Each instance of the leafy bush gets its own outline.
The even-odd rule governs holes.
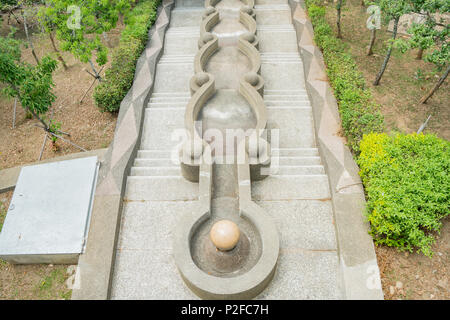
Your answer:
[[[327,67],[327,73],[334,91],[339,107],[344,133],[347,138],[350,147],[357,155],[359,152],[359,143],[364,134],[372,132],[382,132],[384,127],[384,122],[383,117],[379,110],[379,106],[374,103],[371,93],[365,86],[365,82],[362,74],[358,71],[357,66],[352,57],[348,52],[346,45],[339,39],[334,36],[332,29],[325,19],[326,8],[320,5],[319,1],[307,0],[308,13],[311,19],[314,29],[315,36],[314,40],[323,52],[324,60]]]
[[[114,51],[110,68],[106,71],[104,80],[97,86],[94,93],[94,97],[96,104],[102,111],[117,112],[123,99],[132,85],[137,61],[145,45],[148,38],[148,30],[156,19],[157,10],[160,0],[142,0],[137,5],[125,18],[125,27],[121,34],[119,47]]]
[[[360,145],[361,153],[357,162],[361,169],[360,173],[367,193],[367,203],[368,217],[371,227],[370,232],[376,243],[395,247],[412,252],[414,248],[428,256],[432,255],[431,246],[434,241],[432,232],[440,229],[442,219],[450,214],[450,142],[440,139],[433,135],[413,134],[406,135],[398,134],[392,137],[385,134],[372,133],[364,136]]]

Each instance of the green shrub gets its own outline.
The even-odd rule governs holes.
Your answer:
[[[442,219],[450,214],[450,142],[440,139],[433,135],[413,134],[406,135],[398,134],[392,137],[385,134],[374,134],[365,135],[360,145],[361,152],[357,162],[361,169],[360,173],[367,193],[367,205],[368,217],[371,227],[370,232],[376,243],[395,247],[412,252],[414,248],[428,256],[432,255],[431,246],[434,241],[432,232],[440,229]]]
[[[383,117],[379,110],[379,106],[374,103],[371,93],[365,86],[365,82],[346,46],[342,41],[334,36],[332,29],[325,19],[326,8],[320,5],[318,0],[314,1],[309,0],[307,3],[309,16],[313,25],[315,34],[314,39],[316,43],[323,52],[324,60],[327,67],[327,73],[338,103],[344,134],[348,140],[348,144],[355,154],[359,153],[359,144],[364,134],[372,132],[382,132],[384,127],[384,122]]]
[[[142,0],[129,13],[125,18],[125,27],[121,34],[120,41],[118,48],[114,51],[110,68],[105,73],[105,77],[101,83],[95,88],[94,97],[96,104],[102,111],[117,112],[123,99],[132,85],[137,61],[148,39],[148,31],[156,19],[157,12],[157,8],[161,0]]]

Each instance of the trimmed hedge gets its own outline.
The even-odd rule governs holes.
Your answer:
[[[364,134],[372,132],[382,132],[384,128],[384,121],[378,105],[374,103],[370,90],[365,87],[365,81],[355,62],[352,57],[348,52],[346,45],[339,39],[335,37],[332,29],[325,19],[326,8],[320,5],[318,1],[310,0],[306,1],[309,16],[313,25],[315,34],[314,39],[317,45],[322,51],[327,69],[327,73],[338,103],[344,133],[347,138],[349,146],[355,154],[359,154],[359,143]]]
[[[94,97],[97,106],[102,111],[117,112],[123,99],[132,85],[137,61],[145,47],[148,37],[148,31],[155,21],[157,14],[157,8],[161,0],[141,0],[129,13],[125,18],[125,27],[121,34],[119,46],[113,53],[111,67],[105,72],[105,77],[99,85],[95,88]]]
[[[428,256],[432,255],[431,246],[434,241],[432,232],[439,231],[442,224],[441,220],[450,214],[450,142],[429,134],[398,134],[392,137],[385,134],[372,133],[363,137],[360,145],[361,153],[357,162],[361,169],[360,173],[367,193],[367,201],[368,217],[371,227],[370,232],[376,243],[395,247],[412,252],[414,248]]]
[[[360,173],[367,196],[367,213],[371,234],[376,244],[383,244],[412,252],[414,248],[428,256],[432,255],[431,246],[434,242],[433,232],[439,232],[443,218],[450,214],[450,143],[433,135],[416,134],[388,136],[384,131],[384,121],[378,106],[374,103],[370,90],[365,87],[365,82],[346,46],[342,41],[334,36],[332,28],[325,20],[326,9],[319,0],[305,0],[315,34],[314,40],[321,49],[323,54],[328,76],[338,102],[344,133],[361,169]]]

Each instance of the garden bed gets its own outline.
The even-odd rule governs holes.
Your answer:
[[[450,223],[448,218],[443,219],[448,213],[449,202],[448,179],[448,147],[450,110],[447,106],[449,99],[448,83],[444,83],[426,105],[420,104],[419,99],[432,88],[439,77],[432,64],[415,59],[415,50],[402,54],[395,49],[380,85],[376,87],[372,84],[384,58],[387,46],[386,42],[391,36],[383,26],[378,32],[373,56],[366,55],[370,32],[366,27],[366,9],[359,0],[347,0],[344,7],[341,21],[343,40],[337,39],[336,14],[335,4],[331,2],[308,0],[308,4],[318,3],[325,4],[326,9],[312,6],[308,13],[315,29],[315,40],[323,52],[329,78],[337,99],[342,120],[343,132],[356,158],[363,169],[361,173],[368,197],[368,215],[372,225],[371,231],[377,242],[394,246],[411,251],[403,252],[393,248],[378,246],[376,251],[381,273],[384,293],[386,299],[448,299],[448,278],[446,267],[449,261],[448,248]],[[424,133],[432,133],[445,140],[429,136],[405,135],[415,133],[429,115],[433,115]],[[360,144],[361,137],[373,131],[380,132],[401,133],[395,138],[389,138],[385,135],[371,135],[363,139],[364,144]],[[371,144],[373,137],[381,137],[388,142]],[[380,110],[384,119],[381,127],[377,114]],[[424,195],[432,197],[423,204],[420,200]],[[413,175],[419,175],[415,182]],[[422,197],[414,197],[421,192]],[[414,250],[422,250],[421,254]]]

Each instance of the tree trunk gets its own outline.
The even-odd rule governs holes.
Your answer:
[[[95,79],[99,80],[100,82],[102,79],[100,75],[95,68],[93,63],[90,59],[89,61],[90,65],[95,75]]]
[[[32,54],[35,59],[38,65],[40,63],[35,51],[33,44],[29,36],[27,24],[26,17],[25,13],[22,10],[22,15],[24,24],[24,28],[27,40],[30,45],[32,52]]]
[[[365,0],[361,0],[361,6],[365,6]]]
[[[416,57],[416,60],[422,60],[424,50],[423,48],[419,48],[419,50]]]
[[[342,38],[341,27],[341,14],[342,4],[343,0],[338,0],[337,9],[337,22],[336,20],[337,26],[337,38]]]
[[[59,60],[60,60],[65,70],[69,69],[68,68],[62,56],[55,43],[53,35],[51,32],[48,32],[53,48],[57,55],[58,59]]]
[[[381,79],[385,71],[391,55],[392,53],[393,48],[393,44],[392,43],[389,47],[389,48],[384,61],[382,65],[381,69],[376,78],[376,79],[373,84],[376,86],[379,85]],[[397,35],[398,27],[398,25],[400,17],[396,17],[394,21],[394,26],[392,39],[395,40]]]
[[[373,54],[373,48],[376,38],[376,28],[375,28],[371,30],[371,34],[370,43],[368,48],[367,55],[370,56]]]
[[[450,71],[450,65],[449,65],[444,73],[441,77],[438,82],[432,90],[425,96],[420,100],[420,103],[424,104],[427,103],[427,102],[439,88],[444,82],[448,76]]]

